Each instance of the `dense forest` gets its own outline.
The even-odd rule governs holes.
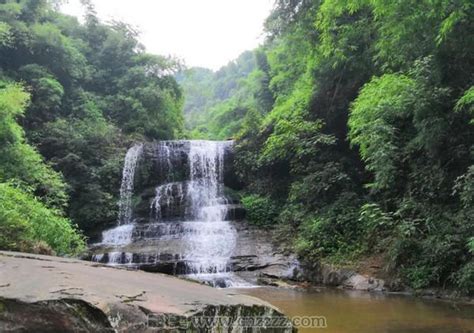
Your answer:
[[[256,83],[257,65],[255,53],[248,50],[228,65],[223,67],[215,73],[205,68],[191,68],[178,73],[176,77],[185,94],[184,114],[186,130],[192,138],[225,139],[232,137],[241,129],[243,120],[253,101],[250,97],[255,89],[252,85]]]
[[[192,68],[179,77],[186,97],[185,113],[192,116],[187,124],[195,137],[217,139],[235,138],[237,142],[237,167],[245,188],[242,200],[247,209],[249,220],[257,225],[278,227],[282,240],[308,263],[321,261],[341,265],[354,265],[365,258],[383,258],[385,271],[412,287],[451,286],[470,293],[474,292],[474,154],[474,4],[470,1],[443,1],[278,0],[272,13],[266,21],[266,42],[250,57],[248,52],[216,73]]]
[[[148,54],[139,42],[138,32],[124,22],[101,23],[89,1],[82,1],[88,12],[83,23],[56,10],[60,1],[34,0],[0,0],[0,249],[75,255],[85,249],[85,234],[117,220],[117,205],[124,154],[133,142],[181,138],[212,139],[235,139],[236,170],[243,186],[241,197],[251,223],[264,228],[274,227],[289,250],[297,252],[303,263],[323,262],[352,266],[368,258],[383,258],[385,272],[414,288],[448,287],[474,294],[474,4],[469,0],[384,1],[380,0],[278,0],[265,23],[266,40],[260,48],[247,52],[216,72],[202,68],[185,68],[173,58]]]
[[[55,8],[56,3],[44,0],[2,0],[0,4],[0,232],[0,248],[25,251],[54,252],[58,254],[72,254],[80,252],[85,246],[82,233],[116,220],[118,195],[124,155],[130,143],[136,140],[169,139],[182,136],[184,128],[181,110],[183,102],[182,92],[173,76],[181,64],[170,58],[147,54],[138,41],[136,31],[124,23],[113,22],[106,25],[99,21],[92,5],[83,0],[87,10],[86,23],[80,24],[76,18],[60,14]]]

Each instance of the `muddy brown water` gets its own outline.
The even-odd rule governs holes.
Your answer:
[[[299,332],[344,333],[474,333],[474,305],[452,303],[438,300],[424,299],[403,295],[392,295],[328,289],[308,290],[264,287],[260,288],[242,289],[236,290],[240,293],[260,298],[274,305],[289,317],[302,316],[321,316],[325,318],[326,328],[305,328],[299,327]]]

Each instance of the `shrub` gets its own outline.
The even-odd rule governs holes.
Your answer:
[[[342,262],[353,259],[359,255],[362,250],[362,231],[358,222],[357,224],[358,210],[358,203],[356,199],[351,200],[347,197],[342,196],[339,200],[315,213],[309,213],[299,228],[299,238],[295,244],[295,248],[300,256],[314,260],[316,260],[324,258],[332,262]]]
[[[250,223],[261,226],[274,224],[277,217],[279,213],[276,203],[270,198],[257,195],[250,195],[242,197],[241,201],[247,213],[247,218]]]
[[[468,216],[461,213],[455,214],[435,206],[424,206],[411,202],[407,202],[402,206],[411,208],[397,211],[398,220],[393,243],[388,249],[389,258],[391,267],[399,270],[402,278],[407,284],[416,289],[438,286],[447,286],[454,285],[467,292],[472,284],[469,280],[473,277],[469,264],[471,256],[469,252],[469,237],[472,233],[473,226]]]
[[[63,217],[55,210],[49,208],[39,201],[32,195],[8,183],[0,183],[0,249],[7,250],[48,253],[48,246],[59,255],[74,255],[80,253],[85,247],[85,242],[83,237],[74,226],[72,226],[69,220]]]
[[[455,280],[456,284],[462,292],[463,292],[468,295],[474,295],[474,262],[472,261],[471,261],[461,268],[455,275]]]
[[[387,213],[382,210],[378,204],[374,203],[368,203],[361,206],[358,222],[361,224],[361,227],[364,231],[364,236],[366,245],[368,250],[372,249],[379,243],[381,239],[387,238],[392,230],[394,222],[391,214]]]

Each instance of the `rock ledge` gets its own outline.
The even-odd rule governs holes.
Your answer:
[[[278,310],[269,304],[258,299],[233,293],[228,290],[220,290],[166,275],[119,269],[72,259],[0,251],[0,331],[50,331],[73,332],[155,332],[172,331],[201,332],[292,332],[293,328],[259,328],[255,330],[248,330],[243,327],[238,327],[239,319],[245,317],[274,317],[289,322]],[[223,325],[217,317],[224,317],[229,321]],[[206,318],[204,329],[202,320],[198,318]]]

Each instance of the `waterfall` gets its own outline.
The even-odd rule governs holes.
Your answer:
[[[136,144],[129,149],[126,155],[124,165],[122,177],[122,181],[120,191],[118,225],[128,224],[131,222],[132,214],[132,200],[134,184],[135,171],[139,160],[143,152],[143,144]]]
[[[219,286],[227,286],[236,285],[236,280],[231,271],[231,258],[235,248],[237,232],[229,219],[236,205],[224,196],[224,156],[233,143],[229,141],[175,140],[133,146],[126,155],[121,189],[119,227],[103,232],[101,246],[113,246],[106,255],[96,254],[93,260],[115,265],[135,265],[142,268],[151,267],[153,271],[158,271],[185,276]],[[154,196],[140,194],[142,216],[132,224],[132,200],[135,169],[139,159],[149,173],[145,193],[154,193]],[[149,207],[148,216],[143,216],[143,207]]]
[[[122,174],[122,180],[120,190],[118,222],[118,226],[116,227],[102,232],[102,240],[100,244],[106,246],[110,246],[114,248],[126,245],[132,242],[132,237],[135,227],[132,223],[132,201],[136,168],[143,153],[143,144],[136,144],[129,149],[126,154]],[[113,264],[120,263],[122,257],[120,253],[116,252],[111,252],[106,256],[103,254],[94,255],[92,258],[93,261],[102,262],[106,257],[109,264]]]
[[[205,209],[210,210],[216,207],[217,200],[223,196],[222,190],[223,176],[223,163],[224,149],[230,143],[226,142],[194,141],[191,144],[189,156],[190,178],[188,189],[188,198],[190,202],[190,210],[187,215],[192,218],[200,220],[213,221],[219,220],[216,215],[214,219],[212,215],[203,214]]]
[[[187,197],[189,202],[187,218],[192,221],[188,224],[191,230],[183,235],[189,247],[184,254],[188,261],[188,267],[191,274],[195,274],[198,279],[200,274],[209,274],[224,273],[229,270],[228,264],[235,245],[236,231],[226,219],[227,207],[218,203],[224,198],[223,189],[224,151],[232,143],[226,142],[198,141],[192,141],[189,153],[189,168],[190,180],[188,184]]]
[[[186,260],[186,272],[191,276],[199,279],[201,275],[223,273],[229,271],[229,260],[234,249],[236,232],[229,222],[224,220],[227,214],[227,206],[221,203],[226,202],[223,192],[224,156],[225,150],[233,143],[225,141],[187,141],[186,151],[188,168],[188,179],[177,182],[161,184],[155,190],[156,195],[151,204],[152,215],[158,223],[164,221],[171,215],[178,216],[177,211],[182,211],[181,224],[181,240],[184,244],[180,247],[178,255]],[[163,141],[158,146],[158,156],[160,167],[170,173],[173,169],[173,162],[183,149],[182,141]],[[172,179],[169,173],[165,179]]]
[[[134,225],[132,224],[127,224],[125,225],[121,225],[113,229],[107,230],[102,233],[102,244],[114,246],[125,245],[129,244],[132,240],[132,236]]]

